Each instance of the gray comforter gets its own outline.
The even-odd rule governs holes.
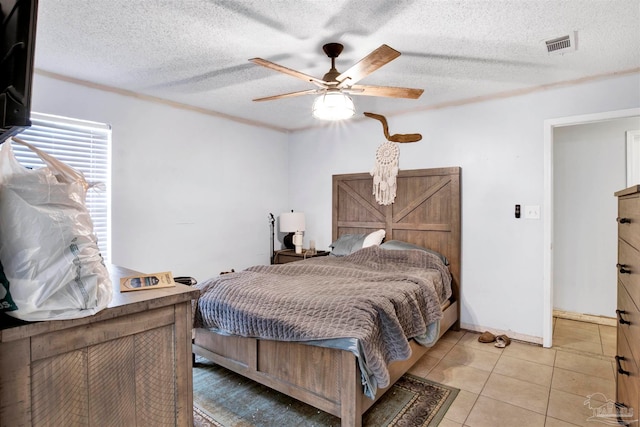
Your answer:
[[[273,340],[310,342],[343,338],[355,339],[361,351],[362,362],[374,378],[377,387],[386,387],[390,381],[387,366],[390,361],[407,359],[411,353],[408,339],[426,334],[428,326],[442,317],[441,305],[451,294],[451,277],[448,269],[437,256],[419,250],[386,250],[375,246],[363,249],[344,257],[319,257],[284,265],[256,266],[240,272],[223,275],[196,285],[201,289],[201,296],[196,303],[194,326],[216,330],[222,333]]]

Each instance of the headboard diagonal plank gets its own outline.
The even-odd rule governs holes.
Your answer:
[[[396,223],[400,221],[407,215],[427,200],[436,193],[443,187],[451,182],[449,178],[443,178],[438,182],[427,189],[421,196],[416,198],[408,204],[405,208],[394,214],[393,218],[393,222]]]
[[[385,222],[385,216],[383,212],[378,211],[374,205],[359,194],[353,189],[347,185],[338,183],[340,189],[353,198],[372,215],[380,221]]]
[[[393,204],[386,206],[377,205],[373,192],[373,179],[369,173],[333,175],[333,223],[332,236],[334,240],[344,234],[368,233],[381,228],[386,229],[386,240],[401,240],[435,250],[446,256],[450,263],[449,267],[453,277],[453,299],[459,300],[461,236],[460,181],[461,168],[457,167],[400,171],[397,177],[396,199]]]

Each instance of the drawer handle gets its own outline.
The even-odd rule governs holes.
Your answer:
[[[622,359],[622,361],[626,360],[625,357],[616,355],[615,358],[618,367],[617,372],[622,375],[626,375],[629,376],[630,374],[630,372],[623,369],[620,362]]]
[[[631,219],[629,218],[621,218],[619,217],[616,219],[619,224],[631,223]]]
[[[631,271],[626,264],[619,264],[620,263],[616,264],[616,266],[619,270],[619,273],[622,274],[631,274]]]
[[[623,314],[627,314],[627,312],[623,310],[618,310],[617,308],[616,313],[618,316],[618,320],[620,324],[624,324],[631,325],[631,322],[624,319],[622,317]]]

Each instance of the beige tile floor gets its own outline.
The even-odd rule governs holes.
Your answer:
[[[616,332],[615,327],[562,319],[554,319],[553,348],[549,349],[527,343],[512,341],[510,345],[503,349],[496,348],[493,343],[481,343],[477,341],[478,333],[459,331],[450,331],[411,369],[411,373],[458,388],[460,392],[440,423],[440,427],[504,427],[517,426],[554,427],[593,426],[604,425],[601,419],[587,420],[595,414],[585,402],[590,394],[599,393],[600,400],[615,399],[615,354]]]

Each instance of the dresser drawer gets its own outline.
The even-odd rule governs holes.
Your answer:
[[[618,241],[618,281],[623,283],[635,305],[640,307],[640,252],[633,248],[626,242],[620,239]]]
[[[623,198],[619,198],[618,207],[618,236],[627,242],[636,249],[640,249],[640,198],[636,195]]]
[[[640,411],[640,263],[640,185],[636,185],[614,193],[618,198],[618,277],[617,315],[618,319],[617,328],[617,344],[615,365],[616,375],[616,401],[624,406],[620,411],[629,410],[625,413],[619,412],[620,420],[630,422],[638,419],[638,411]]]
[[[640,339],[637,338],[640,337],[640,313],[637,306],[633,303],[625,286],[619,282],[618,287],[617,305],[618,307],[619,313],[617,313],[618,323],[618,331],[619,337],[621,333],[625,335],[630,346],[630,353],[634,358],[636,363],[640,365]],[[621,323],[623,321],[626,323]]]
[[[619,329],[617,340],[618,342],[617,347],[616,366],[616,399],[617,403],[623,404],[628,408],[633,409],[634,413],[638,410],[638,404],[640,401],[639,389],[640,381],[640,375],[637,364],[630,355],[630,352],[627,337]]]

